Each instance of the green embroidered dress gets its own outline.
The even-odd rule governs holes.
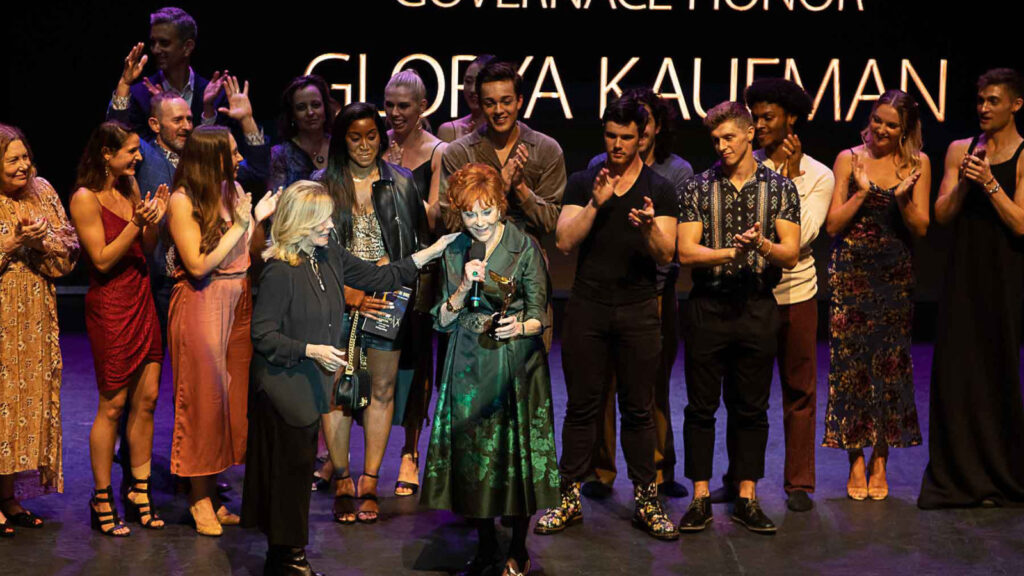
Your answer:
[[[481,312],[461,310],[459,318],[446,327],[437,323],[441,308],[461,281],[470,239],[463,234],[448,246],[443,256],[441,299],[432,310],[437,331],[451,332],[426,460],[422,503],[430,508],[447,509],[470,518],[532,515],[536,510],[556,506],[559,501],[559,481],[554,438],[550,377],[546,352],[540,336],[495,341],[486,334],[483,319],[500,310],[503,298],[496,283],[487,275]],[[488,260],[488,270],[516,280],[516,293],[507,313],[516,315],[521,321],[533,318],[543,323],[546,313],[549,283],[545,264],[538,246],[514,225],[506,225],[501,239]]]

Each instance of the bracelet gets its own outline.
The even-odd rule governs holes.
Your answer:
[[[984,186],[987,188],[989,184],[990,184],[997,179],[995,177],[994,174],[990,179],[984,183]]]
[[[1001,186],[997,181],[995,185],[992,189],[988,189],[987,186],[988,183],[986,183],[986,187],[985,191],[990,197],[1001,190]],[[993,179],[994,181],[994,176]]]
[[[526,337],[525,328],[525,322],[521,322],[520,325],[521,326],[520,335],[522,337]]]
[[[762,235],[759,236],[759,241],[755,248],[758,252],[765,241],[765,237]]]
[[[773,247],[773,243],[769,242],[768,245],[768,249],[766,253],[762,255],[763,258],[767,260],[771,252]]]
[[[110,104],[111,109],[117,111],[123,111],[128,109],[130,102],[130,96],[118,96],[115,92],[112,96]]]
[[[446,301],[446,309],[451,313],[455,313],[461,310],[465,307],[464,303],[457,308],[454,307],[451,301],[451,295]]]

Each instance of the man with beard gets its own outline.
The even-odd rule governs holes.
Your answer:
[[[732,519],[758,533],[775,533],[776,527],[760,508],[755,493],[756,481],[763,477],[768,430],[767,409],[777,345],[778,311],[773,292],[782,275],[782,269],[792,269],[799,260],[800,208],[798,192],[792,182],[756,160],[753,153],[754,127],[749,111],[739,102],[724,102],[709,110],[704,122],[720,161],[687,183],[677,232],[680,264],[693,267],[693,288],[685,308],[685,368],[688,402],[684,412],[685,475],[693,481],[693,501],[679,524],[680,531],[702,531],[712,520],[709,489],[714,453],[716,412],[723,396],[736,432],[730,461],[740,488]]]
[[[603,409],[602,397],[611,371],[615,371],[621,419],[623,451],[634,490],[634,524],[653,537],[664,540],[676,539],[679,535],[658,500],[654,454],[656,436],[653,416],[654,388],[661,351],[661,336],[656,286],[657,266],[667,264],[674,259],[678,206],[674,187],[639,158],[639,143],[650,116],[641,104],[620,99],[609,106],[603,116],[606,163],[574,174],[566,187],[565,204],[557,222],[556,245],[565,255],[579,248],[575,280],[566,310],[562,355],[568,398],[562,434],[560,505],[547,511],[534,527],[537,534],[553,534],[582,519],[579,484],[591,470],[591,460]]]

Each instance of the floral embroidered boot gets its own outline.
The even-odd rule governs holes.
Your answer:
[[[581,483],[572,481],[562,478],[560,484],[561,501],[559,506],[547,510],[536,523],[534,530],[536,534],[545,535],[560,532],[572,524],[582,522],[581,493]]]
[[[653,537],[662,540],[676,540],[679,536],[678,530],[663,510],[661,502],[658,498],[656,482],[648,485],[634,484],[634,496],[635,504],[633,520],[634,526],[643,530]]]

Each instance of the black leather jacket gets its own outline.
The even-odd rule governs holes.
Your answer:
[[[396,262],[429,245],[429,232],[422,195],[415,185],[411,170],[380,160],[379,165],[380,179],[372,184],[372,200],[386,250],[391,262]]]

